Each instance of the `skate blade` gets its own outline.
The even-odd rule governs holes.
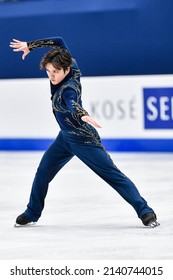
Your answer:
[[[16,228],[23,227],[31,227],[37,224],[35,223],[37,222],[31,222],[25,225],[22,225],[15,223],[14,227]]]
[[[161,224],[156,221],[153,221],[147,225],[149,226],[147,227],[154,228],[160,225]]]

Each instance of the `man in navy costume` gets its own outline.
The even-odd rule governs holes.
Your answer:
[[[43,47],[52,47],[45,55],[40,63],[41,69],[45,69],[50,82],[52,105],[54,115],[61,129],[56,139],[44,154],[38,167],[33,183],[29,201],[26,211],[16,218],[16,225],[19,226],[29,225],[39,220],[44,206],[44,202],[48,189],[49,183],[63,166],[76,155],[82,161],[115,190],[132,206],[145,226],[154,227],[158,226],[156,215],[153,210],[141,196],[134,183],[117,168],[101,143],[99,135],[96,129],[102,127],[91,118],[86,110],[82,107],[81,94],[81,86],[80,81],[81,73],[75,60],[72,56],[62,37],[52,37],[28,42],[19,41],[15,39],[10,43],[10,47],[16,52],[21,51],[23,52],[22,58],[24,59],[32,50]]]

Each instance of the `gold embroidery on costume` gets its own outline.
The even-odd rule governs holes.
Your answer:
[[[52,105],[54,110],[61,113],[71,112],[71,111],[63,106],[63,101],[62,94],[65,89],[69,87],[74,89],[76,92],[76,88],[71,85],[65,85],[67,86],[63,86],[59,93],[58,99],[56,94],[55,94],[52,99]],[[80,101],[80,96],[78,93],[77,98],[77,102],[73,101],[72,102],[72,107],[76,110],[77,114],[77,115],[81,117],[81,116],[88,115],[88,112],[81,107],[78,103],[79,99]],[[71,113],[73,117],[74,119],[76,115],[75,113]],[[57,103],[56,101],[57,99]]]
[[[77,114],[81,117],[85,115],[88,115],[88,112],[81,107],[78,103],[74,102],[73,101],[72,107],[76,110]]]
[[[69,80],[73,82],[73,84],[69,84],[69,82],[68,83],[68,84],[62,86],[59,93],[58,94],[58,98],[56,94],[53,97],[52,102],[53,110],[57,111],[58,112],[63,113],[70,112],[74,120],[77,121],[80,125],[81,123],[79,120],[79,116],[80,118],[85,115],[89,115],[87,111],[82,108],[79,103],[78,103],[81,98],[81,85],[79,81],[77,79],[81,74],[79,70],[75,70],[74,72],[75,76]],[[78,113],[76,114],[72,112],[68,109],[63,107],[63,100],[62,95],[65,89],[67,89],[68,88],[72,88],[77,94],[77,102],[73,101],[72,106],[76,111]],[[73,60],[75,61],[74,58]],[[57,103],[56,101],[57,98]]]
[[[28,42],[28,47],[30,51],[37,48],[46,47],[50,47],[55,45],[54,41],[52,40],[46,40],[48,41],[42,40],[35,40],[37,41]]]
[[[83,140],[85,144],[92,144],[94,143],[105,151],[109,158],[109,154],[106,151],[100,140],[100,138],[96,130],[92,128],[92,126],[87,123],[84,123],[81,119],[81,117],[85,115],[89,115],[87,111],[84,109],[82,107],[79,103],[81,98],[81,85],[79,81],[77,80],[80,76],[81,74],[79,70],[74,70],[74,76],[69,80],[67,84],[65,84],[61,87],[59,92],[54,94],[52,98],[52,107],[54,111],[60,113],[64,113],[64,114],[68,112],[72,118],[66,117],[64,120],[68,126],[72,128],[73,129],[68,131],[68,133],[72,135],[75,135],[79,137],[83,137]],[[68,108],[64,106],[63,98],[62,96],[65,89],[67,89],[68,88],[72,88],[77,94],[77,99],[76,101],[72,100],[72,106],[75,110],[76,113],[71,112]],[[74,120],[75,122],[72,121]]]

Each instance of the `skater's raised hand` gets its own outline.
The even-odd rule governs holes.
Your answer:
[[[10,47],[13,48],[14,53],[15,52],[23,51],[22,59],[24,60],[26,56],[27,55],[28,55],[30,51],[27,45],[27,42],[20,41],[15,39],[14,38],[12,42],[10,42]]]
[[[91,116],[85,115],[87,116],[82,116],[82,118],[81,119],[85,122],[92,124],[93,126],[97,128],[101,128],[101,125],[99,124],[90,117]]]

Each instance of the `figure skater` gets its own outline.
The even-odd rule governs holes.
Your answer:
[[[44,154],[38,167],[32,186],[29,202],[25,211],[16,218],[16,226],[25,226],[37,222],[41,215],[44,207],[44,203],[49,184],[54,177],[65,164],[75,156],[76,156],[121,195],[134,209],[144,225],[150,227],[155,227],[159,225],[157,221],[156,215],[152,208],[149,207],[146,201],[140,194],[138,190],[132,181],[118,169],[107,152],[102,144],[96,128],[101,128],[100,124],[93,120],[85,109],[83,108],[81,98],[81,85],[80,81],[81,73],[79,68],[75,60],[72,56],[62,37],[51,37],[27,42],[21,41],[15,39],[10,43],[10,47],[16,52],[23,51],[22,60],[32,51],[38,48],[47,47],[52,47],[43,57],[40,64],[41,69],[45,69],[50,82],[51,96],[53,113],[60,128],[60,132],[55,140]]]

